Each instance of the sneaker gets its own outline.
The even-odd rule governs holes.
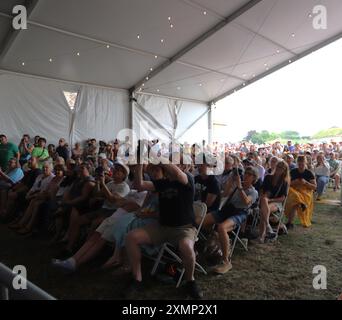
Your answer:
[[[294,225],[291,223],[287,223],[286,226],[287,230],[289,230],[294,229]]]
[[[52,259],[52,266],[56,268],[60,269],[68,273],[71,273],[75,271],[76,269],[75,260],[72,258],[70,258],[66,260],[54,259]]]
[[[197,281],[188,281],[185,286],[185,288],[187,293],[192,299],[199,300],[203,299],[203,293],[199,288],[196,282]]]
[[[221,262],[223,263],[219,265],[214,268],[213,267],[213,272],[217,273],[218,274],[224,274],[231,270],[232,269],[232,265],[230,261],[226,262]]]
[[[269,240],[273,240],[277,237],[277,233],[275,232],[268,232],[266,236],[267,239]]]

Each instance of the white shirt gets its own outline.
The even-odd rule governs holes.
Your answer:
[[[50,183],[51,181],[55,176],[56,175],[52,174],[46,177],[44,174],[40,174],[36,179],[30,191],[31,192],[41,191],[45,191]]]
[[[328,176],[329,178],[330,174],[330,168],[329,164],[325,162],[325,165],[315,166],[314,171],[316,176]]]
[[[130,191],[130,188],[126,182],[124,182],[117,184],[113,181],[110,182],[106,184],[106,185],[109,190],[112,194],[115,193],[122,197],[126,197],[126,195],[128,195]],[[102,208],[106,209],[110,209],[116,210],[117,208],[115,204],[106,199],[102,207]]]

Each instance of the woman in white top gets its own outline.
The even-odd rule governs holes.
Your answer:
[[[317,186],[317,196],[316,200],[320,201],[320,198],[324,192],[326,186],[329,182],[330,172],[330,168],[329,164],[325,161],[324,157],[325,156],[321,153],[317,155],[317,163],[314,168],[314,172],[316,176]]]

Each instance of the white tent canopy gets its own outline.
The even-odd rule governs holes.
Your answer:
[[[38,76],[42,79],[30,78],[33,85],[46,78],[64,81],[64,86],[77,86],[80,98],[74,114],[63,122],[60,132],[65,132],[67,122],[68,137],[83,139],[98,133],[104,138],[110,137],[125,126],[136,125],[137,114],[148,118],[151,124],[157,120],[177,137],[183,129],[195,128],[193,121],[200,118],[203,133],[203,120],[210,127],[210,113],[203,114],[210,104],[302,57],[342,37],[342,2],[338,0],[228,0],[95,0],[31,0],[21,1],[1,0],[0,5],[0,53],[1,83],[23,77],[22,75]],[[24,4],[28,10],[28,29],[16,31],[11,27],[12,9],[17,4]],[[323,5],[327,10],[327,28],[318,30],[312,24],[317,15],[313,10],[316,5]],[[0,91],[1,111],[15,100],[8,95],[5,103],[3,97],[4,86]],[[65,101],[59,100],[58,111],[64,116]],[[134,93],[137,103],[129,104],[129,95]],[[158,108],[169,108],[173,110],[159,113]],[[18,87],[16,94],[21,96],[25,93]],[[178,111],[177,107],[181,109],[176,119],[171,119]],[[50,107],[55,108],[56,98]],[[57,89],[61,83],[55,82]],[[103,119],[98,118],[101,111]],[[143,93],[150,94],[142,98]]]

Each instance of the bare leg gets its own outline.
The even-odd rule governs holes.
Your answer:
[[[71,251],[73,250],[75,244],[79,237],[81,226],[89,223],[89,220],[84,216],[80,216],[78,212],[75,208],[72,208],[72,211],[70,217],[70,223],[69,228],[67,232],[68,236],[68,242],[67,249]]]
[[[180,240],[178,244],[179,249],[184,268],[185,268],[185,272],[184,276],[185,280],[189,281],[193,281],[194,279],[194,274],[196,258],[194,250],[194,241],[190,239],[185,238],[181,240]]]
[[[122,265],[123,257],[123,249],[116,246],[115,247],[115,248],[113,256],[104,264],[102,268],[105,269],[113,267],[120,266]]]
[[[223,260],[224,262],[228,262],[229,258],[230,248],[229,237],[228,232],[231,232],[234,228],[235,224],[233,220],[229,219],[227,219],[222,223],[218,225],[218,229],[219,239],[223,256]]]
[[[259,234],[259,239],[262,241],[264,241],[266,235],[266,231],[269,219],[270,213],[270,209],[268,203],[268,199],[265,197],[261,197],[260,202],[260,215]]]
[[[142,281],[141,264],[141,256],[140,245],[145,244],[152,244],[150,237],[144,229],[136,229],[127,234],[126,240],[126,246],[127,252],[130,262],[134,279],[138,281]]]

